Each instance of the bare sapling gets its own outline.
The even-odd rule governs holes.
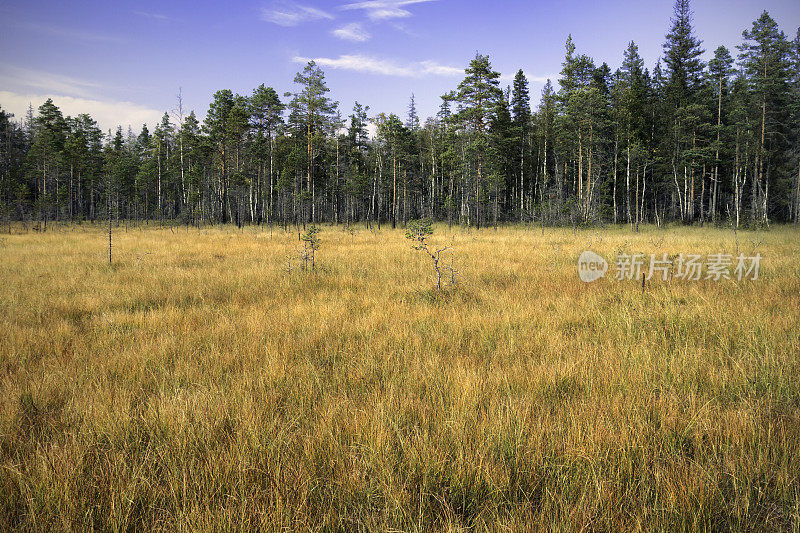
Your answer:
[[[452,250],[452,246],[445,246],[441,248],[433,248],[427,240],[433,233],[433,227],[430,219],[425,218],[423,219],[409,221],[406,232],[406,238],[413,242],[412,249],[423,251],[431,258],[436,275],[436,290],[441,291],[442,270],[449,270],[451,275],[451,283],[455,283],[455,274],[458,274],[452,267],[452,260],[450,267],[441,267],[441,253]]]

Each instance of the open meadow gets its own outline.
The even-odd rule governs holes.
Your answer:
[[[800,529],[800,232],[786,226],[756,233],[697,227],[584,230],[529,227],[471,230],[437,225],[431,243],[450,246],[458,283],[437,292],[430,259],[412,248],[402,229],[352,230],[322,225],[315,272],[301,272],[297,258],[298,232],[267,228],[114,228],[113,265],[108,264],[108,237],[103,226],[62,227],[45,233],[15,231],[0,238],[0,530],[406,530],[789,530]],[[612,279],[617,253],[735,254],[762,255],[758,280],[649,281]],[[592,249],[613,263],[605,279],[583,284],[577,274],[578,255]]]

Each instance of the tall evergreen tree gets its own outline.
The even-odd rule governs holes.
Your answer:
[[[541,182],[539,186],[539,201],[542,212],[542,221],[552,218],[553,194],[549,180],[550,176],[557,172],[558,164],[551,155],[554,151],[554,132],[556,124],[557,104],[556,94],[549,78],[542,89],[540,103],[537,110],[536,131],[538,142],[541,147],[542,155],[541,168],[538,172]],[[562,180],[556,180],[556,198],[560,204],[562,200]],[[545,214],[545,195],[547,195],[547,214]]]
[[[768,223],[769,188],[770,184],[769,176],[770,170],[775,171],[780,163],[778,159],[787,133],[789,90],[789,45],[785,35],[765,10],[753,24],[751,29],[743,32],[744,43],[739,47],[740,52],[739,61],[749,78],[753,93],[755,103],[759,110],[758,124],[760,132],[756,157],[757,174],[754,178],[751,202],[752,219],[764,224]]]
[[[698,104],[697,94],[702,80],[703,64],[700,58],[704,51],[701,47],[702,42],[695,37],[692,22],[693,15],[689,0],[676,0],[673,12],[672,25],[663,46],[667,81],[663,92],[668,104],[669,135],[664,139],[669,145],[668,151],[681,216],[684,221],[690,221],[693,216],[693,208],[695,204],[693,151],[696,147],[696,128],[692,129],[692,123],[696,126],[699,120],[697,109],[692,107]],[[679,179],[679,168],[682,168],[682,188]]]
[[[314,181],[313,183],[314,169],[315,147],[323,143],[315,143],[315,135],[323,137],[329,128],[338,104],[325,95],[330,91],[325,82],[324,72],[318,67],[314,61],[310,61],[301,72],[296,75],[294,81],[301,88],[295,93],[288,93],[284,96],[293,96],[289,106],[292,112],[305,127],[307,167],[306,194],[310,199],[311,208],[308,214],[312,222],[316,221]]]
[[[516,171],[519,178],[517,187],[518,201],[518,219],[522,221],[525,209],[525,186],[526,168],[531,167],[530,158],[526,158],[526,152],[528,151],[531,125],[531,115],[530,98],[527,79],[520,68],[514,78],[510,104],[512,120],[511,125],[513,138],[517,146]]]
[[[482,178],[485,155],[488,145],[488,126],[496,110],[496,106],[502,95],[499,85],[500,74],[492,69],[489,57],[477,53],[465,70],[466,76],[459,85],[455,97],[461,107],[458,116],[459,120],[468,125],[474,138],[473,146],[477,157],[477,172],[475,180],[475,226],[480,229],[481,221]]]
[[[28,144],[24,131],[12,121],[13,115],[0,108],[0,213],[9,225],[9,232],[11,232],[11,220],[16,214],[16,218],[23,220],[25,216],[24,205],[28,192],[24,179],[24,166],[26,153],[28,149]]]
[[[401,120],[396,115],[392,114],[388,115],[381,114],[378,118],[378,134],[386,143],[389,151],[392,168],[391,172],[392,176],[392,182],[390,195],[391,199],[391,215],[392,227],[396,228],[400,204],[398,200],[398,164],[403,158],[404,139],[406,130]]]
[[[229,126],[230,118],[234,105],[234,99],[232,91],[227,89],[218,91],[214,95],[205,119],[204,129],[210,143],[214,150],[215,158],[219,166],[219,171],[217,179],[213,188],[217,203],[216,212],[220,219],[224,223],[230,220],[230,209],[228,197],[228,190],[230,167],[229,163],[231,148],[230,130]]]
[[[602,95],[594,77],[596,69],[593,60],[584,54],[576,55],[574,43],[570,34],[566,42],[566,52],[559,82],[561,88],[558,95],[560,109],[561,141],[565,165],[571,157],[575,168],[571,189],[576,197],[569,217],[574,221],[580,216],[585,222],[590,215],[591,194],[594,176],[593,167],[596,144],[597,139],[595,135],[602,106]],[[566,179],[566,165],[563,179]]]
[[[644,75],[644,63],[639,55],[637,46],[632,40],[625,51],[617,87],[620,93],[619,109],[622,126],[626,165],[625,172],[625,192],[626,196],[625,207],[626,217],[629,224],[639,221],[635,205],[631,205],[632,199],[636,205],[638,196],[631,196],[631,176],[632,172],[638,177],[637,166],[640,162],[644,153],[644,145],[646,137],[645,123],[646,89]]]
[[[796,36],[792,43],[792,60],[794,76],[792,93],[793,95],[792,99],[793,105],[792,109],[793,115],[794,144],[795,164],[797,168],[796,179],[794,190],[793,213],[793,218],[795,229],[798,225],[798,220],[800,220],[800,28],[798,28]]]
[[[279,127],[283,124],[282,114],[285,107],[276,91],[272,88],[262,84],[254,90],[249,100],[250,108],[250,118],[255,134],[254,148],[257,161],[257,184],[256,188],[257,204],[256,209],[259,224],[265,211],[269,222],[273,214],[274,182],[274,140]],[[265,207],[263,200],[264,193],[262,190],[263,178],[266,173],[267,179],[267,201]],[[268,162],[265,169],[265,155]]]
[[[491,122],[490,150],[492,162],[491,171],[488,177],[488,185],[491,191],[491,196],[493,207],[493,226],[496,231],[500,212],[500,194],[508,188],[507,178],[513,176],[513,168],[517,146],[517,139],[514,134],[509,97],[505,95],[499,99],[496,105],[496,109]]]
[[[31,132],[32,140],[30,150],[27,157],[29,174],[33,177],[37,187],[36,203],[38,208],[40,222],[46,230],[53,198],[58,199],[59,180],[67,128],[65,120],[59,108],[48,98],[38,109],[38,113],[33,120]]]
[[[716,222],[720,159],[720,153],[722,149],[723,131],[723,101],[728,97],[730,77],[735,73],[732,67],[733,59],[725,46],[719,46],[715,51],[713,59],[708,63],[709,73],[716,97],[716,120],[714,150],[714,168],[712,180],[712,192],[710,198],[710,210],[712,222]]]

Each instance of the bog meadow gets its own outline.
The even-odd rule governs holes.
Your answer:
[[[504,2],[501,8],[453,0],[277,1],[226,6],[179,0],[152,10],[85,3],[5,2],[0,10],[0,123],[0,531],[800,531],[800,9],[787,0],[676,2]]]
[[[75,227],[5,236],[0,242],[3,271],[0,314],[2,474],[0,519],[5,529],[198,530],[461,530],[598,529],[793,530],[800,519],[800,316],[792,302],[800,292],[800,241],[792,227],[738,234],[739,250],[764,256],[758,280],[684,280],[618,280],[611,276],[588,284],[578,280],[577,257],[586,248],[611,258],[620,252],[676,255],[684,251],[735,254],[737,243],[731,230],[689,228],[584,230],[512,227],[478,232],[435,226],[431,244],[452,246],[458,279],[436,291],[431,259],[413,249],[402,231],[322,227],[313,271],[291,266],[299,241],[297,232],[234,227],[170,228],[121,228],[115,236],[115,261],[109,266],[105,228]]]

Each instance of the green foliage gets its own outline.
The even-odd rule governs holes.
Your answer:
[[[260,84],[247,96],[224,89],[213,94],[202,128],[194,112],[165,113],[159,123],[143,125],[138,135],[120,130],[103,135],[89,115],[65,116],[50,98],[15,125],[6,113],[0,121],[0,203],[7,218],[40,222],[94,220],[100,216],[111,192],[119,219],[251,224],[291,223],[398,224],[421,217],[479,227],[489,221],[534,220],[543,224],[602,223],[609,221],[651,222],[667,219],[689,224],[717,218],[728,209],[760,225],[799,219],[797,165],[800,149],[800,33],[791,43],[766,10],[744,33],[737,58],[723,45],[704,66],[702,42],[694,33],[690,0],[676,0],[663,48],[663,59],[648,70],[634,41],[621,50],[620,68],[613,72],[606,63],[577,51],[572,35],[567,38],[558,87],[546,81],[537,110],[531,110],[529,81],[519,69],[505,91],[488,55],[477,53],[469,61],[459,84],[443,95],[436,116],[419,117],[418,102],[412,93],[406,117],[382,112],[370,117],[370,108],[358,101],[347,116],[338,112],[321,67],[311,60],[295,77],[296,88],[284,103],[274,88]]]
[[[417,250],[420,250],[424,248],[426,239],[433,234],[433,225],[431,220],[427,218],[408,221],[405,237],[413,242],[412,247]]]
[[[301,257],[304,270],[310,269],[315,271],[315,253],[320,248],[321,242],[319,236],[320,228],[312,224],[300,238],[303,244],[303,249],[301,253]]]

